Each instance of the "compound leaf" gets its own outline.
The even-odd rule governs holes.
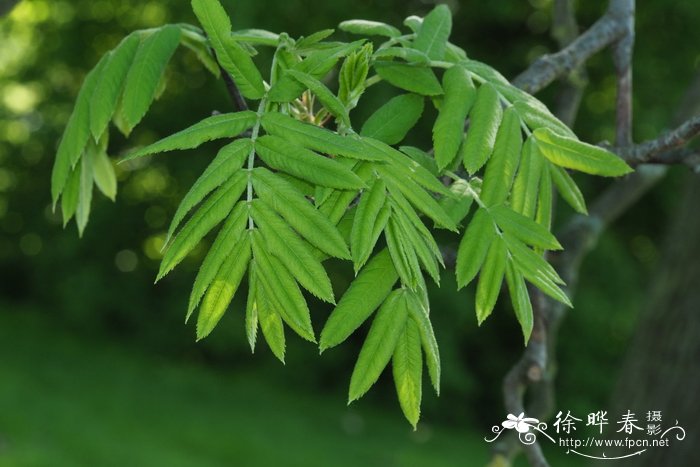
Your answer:
[[[322,352],[341,343],[360,326],[385,299],[391,291],[398,278],[397,273],[392,263],[390,255],[387,249],[383,249],[372,258],[362,269],[359,274],[350,285],[329,317],[321,333],[320,340],[320,351]]]
[[[422,390],[422,358],[421,337],[418,325],[413,319],[407,319],[403,330],[398,339],[392,358],[392,369],[396,390],[400,405],[405,416],[415,429],[420,416],[420,410]]]
[[[456,157],[463,136],[465,121],[476,95],[476,90],[468,73],[462,66],[453,66],[446,71],[443,78],[444,99],[440,107],[438,116],[433,127],[432,135],[436,161],[439,169],[441,170],[448,166]]]
[[[208,141],[225,138],[232,138],[253,127],[258,119],[254,111],[242,111],[241,112],[222,114],[209,117],[183,130],[145,147],[133,152],[124,158],[121,162],[157,153],[178,150],[182,150],[195,148]]]
[[[303,147],[292,144],[278,136],[266,135],[258,138],[255,144],[258,155],[268,166],[282,171],[318,186],[342,189],[359,189],[365,186],[363,181],[347,167],[338,161],[325,157]]]
[[[394,86],[407,91],[426,96],[436,96],[442,94],[442,89],[438,80],[431,68],[408,65],[408,64],[389,62],[376,62],[375,69],[378,75],[383,79]]]
[[[183,198],[174,215],[167,233],[165,244],[167,245],[178,226],[190,210],[204,199],[208,194],[234,175],[242,166],[253,147],[251,139],[241,139],[224,146]],[[242,174],[237,177],[242,180],[246,177]]]
[[[399,338],[404,329],[408,313],[408,309],[405,290],[395,290],[386,299],[375,316],[368,334],[362,347],[351,377],[349,393],[349,402],[356,400],[366,393],[376,381],[390,360],[396,347]]]
[[[533,136],[541,152],[550,162],[561,167],[572,169],[595,175],[608,176],[620,176],[631,172],[632,170],[623,159],[604,149],[558,134],[547,128],[541,128],[533,131]]]
[[[482,167],[491,155],[493,151],[498,130],[502,116],[502,110],[498,95],[494,87],[488,83],[483,83],[479,89],[473,106],[470,112],[470,124],[462,150],[464,166],[471,175]]]
[[[162,260],[156,281],[160,280],[180,262],[199,242],[206,234],[227,216],[246,187],[247,177],[243,172],[238,172],[210,196],[184,226],[167,249]]]
[[[134,57],[133,62],[126,77],[121,105],[121,116],[128,132],[136,126],[142,119],[156,96],[161,79],[166,66],[179,44],[181,32],[180,28],[174,25],[167,25],[156,30],[148,36],[142,39]]]
[[[237,242],[217,272],[202,301],[197,322],[197,340],[200,340],[210,334],[225,312],[233,298],[247,269],[251,256],[250,237],[246,235]]]
[[[251,99],[260,99],[265,93],[265,87],[261,76],[250,56],[231,36],[231,24],[228,16],[218,0],[192,0],[192,6],[196,16],[206,32],[219,62],[224,70],[231,74],[244,97]]]
[[[452,27],[452,20],[451,13],[448,7],[444,4],[436,7],[424,18],[420,29],[412,46],[425,53],[433,60],[443,60],[448,40]]]
[[[391,99],[374,112],[365,122],[360,133],[362,136],[371,137],[391,145],[397,144],[402,141],[411,128],[413,128],[419,119],[424,109],[424,98],[415,94],[402,94]]]

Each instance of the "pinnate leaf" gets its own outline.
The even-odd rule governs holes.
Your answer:
[[[179,44],[181,32],[179,27],[172,25],[167,25],[156,30],[142,39],[134,57],[133,62],[127,75],[122,98],[121,113],[127,132],[134,128],[142,119],[156,96],[162,76],[166,66]]]
[[[608,176],[614,177],[624,175],[633,171],[623,159],[599,147],[588,144],[569,137],[562,136],[545,127],[533,131],[533,136],[541,152],[550,162],[561,167],[572,169],[595,175]]]
[[[249,111],[241,111],[241,112],[222,114],[209,117],[183,130],[150,145],[133,152],[123,159],[122,162],[152,154],[176,150],[182,150],[195,148],[208,141],[225,138],[232,138],[253,127],[257,119],[255,112]]]
[[[415,125],[421,116],[424,108],[424,98],[415,94],[402,94],[391,99],[374,112],[367,120],[362,127],[360,134],[363,136],[371,137],[391,145],[398,144]]]
[[[249,55],[233,38],[231,34],[231,24],[228,16],[218,0],[192,0],[192,8],[207,34],[221,66],[231,75],[238,86],[242,95],[250,99],[259,99],[265,94],[265,89],[261,75]]]
[[[321,333],[320,340],[320,352],[337,345],[344,341],[351,334],[377,309],[389,294],[397,280],[398,276],[391,260],[388,250],[384,249],[375,255],[362,269],[359,274],[350,285],[329,317]]]
[[[349,402],[356,400],[366,393],[377,380],[381,373],[389,362],[393,354],[400,336],[404,329],[408,314],[406,292],[402,290],[396,290],[388,296],[374,318],[372,325],[363,345],[352,374],[349,392]]]

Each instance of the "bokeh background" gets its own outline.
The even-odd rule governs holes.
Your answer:
[[[308,466],[444,466],[484,464],[490,452],[483,438],[504,415],[500,394],[501,378],[522,352],[521,334],[506,299],[483,326],[477,329],[471,289],[455,292],[453,272],[444,272],[442,289],[432,289],[432,315],[443,361],[443,392],[438,399],[425,387],[422,421],[415,433],[402,418],[389,374],[363,399],[346,408],[346,388],[366,328],[340,347],[319,357],[316,347],[289,338],[287,364],[283,367],[262,344],[252,356],[245,341],[241,303],[235,301],[213,334],[201,343],[194,342],[194,328],[183,324],[188,293],[204,249],[197,250],[173,275],[154,286],[162,238],[179,200],[213,155],[217,145],[152,159],[140,167],[118,167],[120,190],[116,204],[96,195],[89,227],[80,240],[73,223],[65,231],[50,206],[49,181],[56,146],[85,73],[129,31],[170,22],[195,22],[188,2],[171,0],[25,0],[0,2],[0,363],[0,466],[128,465],[143,466],[291,465]],[[664,238],[691,173],[679,166],[608,231],[585,262],[574,308],[561,326],[556,407],[581,413],[608,408],[625,358],[664,252]],[[635,139],[651,138],[671,126],[672,116],[700,65],[700,6],[691,1],[647,0],[638,4],[635,68]],[[551,0],[452,1],[448,2],[455,16],[452,41],[465,48],[470,56],[493,65],[512,78],[540,54],[557,49],[551,37]],[[223,1],[237,29],[256,27],[302,36],[357,16],[400,25],[409,14],[425,14],[433,5],[429,0]],[[149,142],[231,106],[223,86],[200,67],[192,53],[180,48],[168,70],[169,87],[128,141],[113,134],[109,152],[116,157],[134,145]],[[590,80],[574,130],[586,141],[612,140],[615,82],[609,53],[598,54],[588,63]],[[577,18],[583,28],[603,14],[606,2],[579,2]],[[388,95],[379,85],[353,117],[359,123]],[[331,265],[337,295],[353,277],[349,268]],[[584,177],[577,179],[591,200],[608,182]],[[330,310],[314,301],[314,318],[318,330]],[[423,128],[413,142],[428,148],[430,128]],[[560,206],[556,223],[564,223],[572,211]],[[539,96],[551,103],[557,86]],[[445,237],[444,247],[456,247],[457,238]],[[568,456],[557,465],[578,465]]]

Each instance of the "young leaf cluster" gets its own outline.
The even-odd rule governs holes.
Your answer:
[[[459,288],[476,281],[476,315],[479,325],[492,313],[504,282],[527,343],[534,321],[527,283],[569,306],[561,279],[542,253],[562,248],[550,229],[555,191],[578,212],[586,213],[584,198],[567,170],[617,177],[631,170],[622,160],[602,149],[582,142],[535,98],[514,87],[493,68],[468,58],[466,52],[448,41],[453,23],[448,7],[440,5],[423,18],[412,16],[404,21],[407,31],[379,22],[353,19],[339,24],[341,32],[362,37],[352,42],[329,40],[334,30],[324,30],[299,39],[258,29],[232,31],[231,21],[218,0],[191,0],[201,28],[182,24],[133,33],[106,55],[87,76],[58,150],[52,181],[53,202],[60,201],[66,223],[75,214],[81,233],[87,222],[93,183],[111,199],[116,195],[116,179],[107,151],[109,121],[126,135],[139,123],[162,87],[164,69],[179,43],[193,51],[213,74],[227,73],[256,111],[245,110],[206,117],[183,130],[125,156],[128,160],[165,152],[196,148],[209,141],[222,140],[224,144],[181,201],[168,230],[158,280],[174,269],[208,234],[217,231],[193,283],[186,318],[197,312],[196,336],[199,340],[211,333],[236,296],[246,292],[244,318],[250,348],[254,351],[259,329],[274,355],[284,362],[287,328],[310,342],[317,342],[307,300],[316,299],[335,305],[317,340],[322,352],[343,342],[367,321],[371,322],[350,379],[349,402],[365,395],[390,362],[400,407],[414,427],[419,420],[424,364],[435,391],[439,393],[440,363],[438,347],[430,318],[426,276],[439,285],[443,259],[433,231],[441,228],[461,235],[455,270]],[[352,114],[367,88],[380,83],[395,88],[395,94],[357,127]],[[337,302],[325,261],[329,258],[351,261],[357,276]],[[432,104],[438,115],[432,123],[432,151],[402,144]],[[262,73],[254,61],[260,47],[271,47],[273,58],[270,72]]]

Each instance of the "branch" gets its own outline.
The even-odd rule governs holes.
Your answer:
[[[564,78],[556,100],[555,115],[569,127],[573,127],[578,113],[584,90],[588,83],[588,77],[583,63]],[[575,6],[576,0],[556,0],[553,7],[552,34],[561,50],[572,43],[579,36],[579,30],[575,15]]]
[[[559,77],[570,73],[584,63],[593,55],[607,46],[617,41],[626,34],[628,23],[628,17],[630,13],[627,3],[631,2],[633,5],[633,0],[611,0],[608,10],[594,25],[563,49],[556,53],[542,56],[537,60],[526,70],[514,79],[512,83],[516,86],[532,94],[536,93],[550,84]]]
[[[635,165],[652,162],[659,163],[673,163],[682,162],[683,157],[688,157],[698,152],[696,151],[684,150],[676,150],[687,144],[691,139],[700,134],[700,116],[696,116],[686,121],[676,128],[655,139],[627,147],[612,148],[612,151],[616,153],[630,164]]]

